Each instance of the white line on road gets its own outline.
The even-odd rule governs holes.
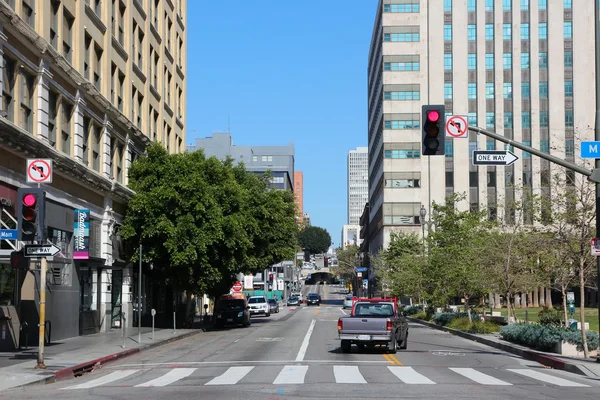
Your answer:
[[[161,387],[166,386],[177,381],[187,377],[193,373],[198,368],[177,368],[170,371],[164,375],[155,379],[149,381],[135,386],[136,387]]]
[[[334,376],[337,383],[348,383],[354,384],[367,383],[366,381],[360,372],[358,366],[337,366],[337,365],[333,367]]]
[[[296,360],[241,360],[239,361],[220,361],[178,362],[150,363],[128,364],[120,365],[112,367],[108,366],[103,369],[112,369],[138,367],[146,367],[141,369],[149,369],[163,366],[168,367],[175,365],[220,365],[267,364],[279,365],[292,363]],[[356,364],[389,365],[389,361],[361,360],[304,360],[301,362],[308,364]]]
[[[301,345],[301,347],[298,353],[295,361],[303,361],[305,355],[308,348],[309,343],[311,335],[313,331],[316,321],[317,320],[313,319],[305,336]]]
[[[344,309],[340,309],[340,310],[343,314],[348,315],[348,314]]]
[[[474,369],[470,368],[448,368],[451,370],[475,382],[485,385],[503,385],[508,386],[512,385],[512,384],[482,373]]]
[[[104,385],[111,382],[125,378],[133,374],[139,370],[134,369],[132,370],[121,370],[113,372],[100,378],[76,385],[63,388],[66,389],[86,389]]]
[[[286,365],[280,372],[273,384],[303,384],[306,373],[308,369],[308,366],[302,366]]]
[[[588,385],[582,384],[564,379],[558,377],[545,374],[535,371],[528,369],[509,369],[507,370],[530,378],[532,378],[544,382],[552,384],[563,387],[589,387]]]
[[[388,369],[396,376],[406,384],[434,384],[436,383],[415,371],[412,367],[402,366],[388,366]]]
[[[232,385],[236,384],[248,374],[254,367],[252,366],[248,366],[246,367],[231,367],[221,375],[213,379],[204,385]]]

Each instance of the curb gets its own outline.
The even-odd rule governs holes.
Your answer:
[[[566,361],[534,350],[517,347],[514,345],[506,343],[501,343],[469,333],[450,328],[426,321],[410,317],[406,317],[409,321],[423,325],[435,329],[447,332],[454,335],[492,347],[496,348],[521,357],[528,360],[537,362],[546,366],[565,371],[595,378],[599,377],[590,371],[583,365],[566,362]]]
[[[197,335],[203,332],[202,328],[197,330],[164,340],[139,347],[121,351],[110,355],[99,358],[54,372],[54,374],[47,377],[41,381],[33,382],[31,384],[50,383],[71,379],[93,371],[105,364],[154,348]],[[25,386],[29,386],[30,384],[26,384]]]

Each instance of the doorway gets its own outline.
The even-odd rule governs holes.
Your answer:
[[[111,312],[111,328],[121,328],[122,314],[122,290],[123,274],[122,270],[113,270],[112,273],[111,300],[112,311]]]

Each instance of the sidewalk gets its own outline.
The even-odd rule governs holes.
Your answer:
[[[406,318],[411,322],[418,323],[432,328],[440,330],[480,343],[496,348],[521,357],[553,368],[575,373],[600,380],[600,363],[596,362],[595,358],[586,359],[570,357],[554,353],[543,352],[531,349],[527,347],[511,343],[500,338],[498,334],[473,334],[453,329],[430,322],[417,319],[410,317]]]
[[[44,361],[47,368],[43,370],[34,369],[37,363],[37,348],[31,348],[18,352],[0,353],[0,392],[6,389],[34,384],[40,384],[51,383],[57,380],[68,379],[93,370],[102,364],[122,358],[142,351],[201,333],[203,329],[177,329],[174,333],[173,329],[155,329],[153,340],[151,328],[142,328],[141,343],[138,342],[138,330],[137,327],[127,329],[127,337],[123,338],[123,332],[119,330],[61,340],[46,346]]]

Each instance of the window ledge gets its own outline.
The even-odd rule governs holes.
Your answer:
[[[154,86],[151,84],[149,85],[151,94],[154,96],[157,101],[159,101],[161,100],[161,96]]]
[[[104,24],[101,19],[90,6],[86,4],[85,7],[85,12],[86,14],[94,24],[101,32],[103,34],[106,32],[107,28]]]
[[[168,102],[164,102],[164,108],[167,113],[170,117],[173,117],[174,114],[173,111],[167,103]]]
[[[146,12],[144,10],[143,6],[140,2],[139,0],[133,0],[133,3],[135,7],[139,13],[142,17],[144,21],[146,20],[147,16]]]
[[[179,116],[177,117],[176,118],[176,122],[178,126],[182,129],[184,129],[184,124],[182,120],[181,120]]]
[[[153,23],[151,23],[150,26],[150,30],[159,45],[162,43],[162,39],[159,33]]]
[[[176,68],[176,70],[181,79],[183,80],[185,79],[185,75],[183,71],[179,65],[177,65]]]
[[[142,80],[142,83],[145,83],[147,79],[145,75],[137,65],[136,63],[132,63],[134,73],[137,75],[140,80]]]
[[[112,38],[112,43],[113,47],[120,56],[126,61],[128,60],[128,55],[126,51],[123,47],[113,35]]]
[[[182,31],[185,31],[185,26],[181,17],[178,13],[176,19]]]
[[[174,59],[172,55],[171,54],[170,50],[165,45],[164,50],[164,51],[166,58],[171,62],[169,63],[174,64]]]

